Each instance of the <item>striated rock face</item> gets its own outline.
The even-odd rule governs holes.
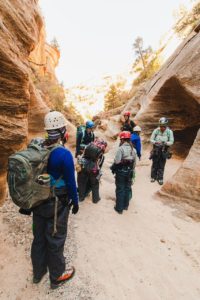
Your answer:
[[[120,114],[123,109],[124,109],[124,104],[123,106],[116,108],[107,112],[102,112],[97,115],[93,117],[93,120],[97,126],[97,130],[99,130],[99,133],[103,134],[108,140],[112,140],[117,138],[120,131],[121,124],[120,123]]]
[[[28,58],[29,65],[31,69],[31,79],[32,77],[34,82],[36,79],[38,83],[44,78],[48,78],[48,81],[55,82],[57,85],[57,79],[55,73],[55,69],[58,64],[60,56],[60,52],[56,49],[46,43],[46,36],[44,24],[40,31],[39,39],[34,49],[30,54]],[[42,88],[40,89],[36,88],[31,81],[29,89],[30,93],[30,107],[28,115],[28,121],[29,139],[37,135],[39,136],[43,135],[43,122],[44,116],[49,110],[49,108],[52,108],[52,104],[49,100]],[[48,88],[49,86],[47,82]]]
[[[197,135],[198,130],[200,126],[200,91],[199,87],[200,77],[200,31],[194,31],[179,47],[162,68],[144,87],[142,92],[136,102],[141,106],[136,116],[137,120],[141,126],[145,135],[145,141],[148,141],[152,131],[157,125],[158,119],[162,116],[169,117],[170,125],[174,131],[175,139],[174,151],[179,157],[186,158],[182,166],[170,181],[165,184],[162,190],[163,195],[168,194],[174,198],[191,203],[195,201],[200,201],[200,185],[199,144],[199,134]],[[129,102],[128,107],[134,111],[135,107],[135,100],[134,98]]]
[[[199,129],[197,136],[193,145],[186,159],[183,163],[180,168],[173,177],[173,180],[168,181],[163,187],[159,193],[163,196],[166,196],[172,198],[179,199],[191,205],[199,210],[200,206],[200,131]],[[198,214],[200,220],[200,211]]]
[[[28,136],[29,140],[36,136],[43,136],[44,134],[44,115],[49,112],[49,108],[43,98],[39,90],[37,90],[32,82],[30,82],[29,90],[30,92],[30,108],[28,112]]]
[[[4,198],[5,191],[6,169],[7,159],[10,154],[17,149],[21,148],[26,140],[28,131],[27,115],[30,103],[30,70],[28,61],[28,57],[30,53],[34,48],[38,41],[41,27],[42,27],[42,20],[38,11],[37,2],[36,0],[18,0],[14,1],[8,0],[6,1],[0,0],[0,59],[1,63],[0,74],[0,83],[1,81],[0,94],[0,148],[0,200]]]
[[[57,81],[55,74],[55,69],[57,66],[60,58],[60,54],[59,50],[46,43],[46,34],[44,26],[43,26],[40,33],[39,41],[35,48],[34,49],[30,54],[29,58],[30,66],[36,71],[38,75],[43,76],[47,75],[48,76],[56,81]]]

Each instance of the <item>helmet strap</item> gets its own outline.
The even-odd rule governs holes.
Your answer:
[[[60,137],[63,147],[65,145],[66,141],[65,135],[66,131],[67,130],[63,131],[60,129],[58,129],[58,130],[60,134],[61,139]]]

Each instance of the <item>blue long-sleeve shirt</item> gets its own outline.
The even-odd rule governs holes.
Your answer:
[[[139,135],[134,133],[131,135],[131,141],[135,149],[136,149],[137,155],[140,159],[141,155],[141,139]]]
[[[64,186],[67,188],[68,195],[70,200],[72,200],[73,204],[78,204],[78,196],[76,183],[75,176],[74,163],[73,158],[71,152],[67,149],[63,147],[58,147],[51,152],[48,163],[47,171],[53,178],[55,180],[59,179],[62,175],[62,180],[59,180],[59,181],[56,185],[57,188]]]

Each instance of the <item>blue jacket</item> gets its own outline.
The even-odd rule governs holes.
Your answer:
[[[59,147],[52,151],[49,158],[47,170],[48,174],[49,174],[53,177],[52,184],[54,184],[57,179],[62,176],[62,180],[59,180],[59,181],[56,185],[57,188],[64,186],[67,188],[69,199],[72,200],[73,204],[78,204],[78,198],[76,182],[75,177],[74,163],[73,158],[71,152],[67,149],[63,147]]]
[[[141,155],[141,139],[139,135],[135,133],[134,133],[132,134],[131,135],[131,141],[135,149],[136,149],[137,155],[140,159]]]

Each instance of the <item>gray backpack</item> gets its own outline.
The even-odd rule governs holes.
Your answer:
[[[26,150],[21,151],[17,152],[9,157],[8,162],[8,171],[7,178],[9,190],[10,195],[13,202],[18,206],[25,209],[33,207],[39,205],[42,201],[47,200],[51,195],[52,189],[50,185],[50,179],[47,183],[40,180],[42,174],[47,173],[47,169],[48,159],[51,152],[56,148],[61,146],[59,145],[49,148],[43,146],[44,139],[40,138],[36,138],[31,141]]]

